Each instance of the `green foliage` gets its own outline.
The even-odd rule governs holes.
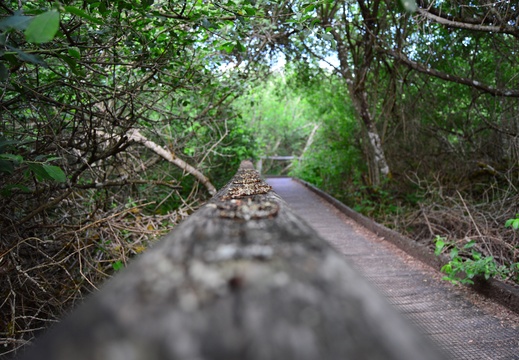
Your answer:
[[[476,244],[475,240],[470,241],[461,248],[457,247],[453,242],[448,242],[445,237],[436,236],[435,243],[435,255],[439,255],[449,250],[449,256],[451,260],[440,269],[447,275],[442,279],[455,284],[474,284],[473,278],[477,276],[482,276],[487,280],[496,276],[504,279],[515,274],[516,280],[519,280],[519,263],[512,264],[508,267],[504,265],[498,265],[493,256],[484,256],[479,252],[473,249]]]
[[[59,182],[66,182],[66,176],[62,169],[57,166],[49,165],[44,163],[28,162],[28,167],[35,175],[37,179],[41,181],[46,180],[51,180]]]
[[[113,261],[112,266],[113,270],[116,271],[123,269],[125,265],[124,264],[121,260],[118,260],[114,262]]]
[[[286,72],[273,74],[266,83],[251,87],[246,95],[237,101],[237,106],[243,119],[243,123],[251,132],[251,141],[249,148],[255,150],[252,157],[267,156],[307,156],[303,152],[314,129],[319,126],[319,116],[314,110],[310,99],[304,95],[293,90],[289,84],[292,74]],[[276,168],[276,164],[264,162],[263,170],[268,173],[275,171],[280,171],[289,164],[280,164],[281,168]]]
[[[292,91],[308,103],[311,110],[311,118],[320,125],[312,144],[305,154],[303,159],[294,165],[291,174],[310,182],[339,198],[350,206],[363,210],[370,211],[384,199],[383,203],[389,203],[389,195],[381,188],[374,189],[369,184],[365,184],[362,175],[367,171],[361,148],[360,126],[357,120],[355,111],[343,82],[335,76],[331,76],[320,69],[308,66],[294,76],[288,78],[289,86],[286,91]]]
[[[22,168],[26,177],[35,176],[38,181],[43,181],[47,180],[64,183],[67,179],[63,169],[58,166],[52,165],[49,163],[60,159],[60,157],[52,156],[39,156],[33,161],[24,159],[22,155],[3,152],[11,148],[14,150],[13,145],[21,143],[19,141],[11,140],[7,140],[4,138],[0,140],[0,173],[13,174],[17,168]],[[20,188],[20,186],[15,187],[11,186],[14,184],[8,184],[1,189],[0,193],[5,196],[10,195],[9,189]],[[22,189],[28,189],[25,185]]]
[[[234,173],[240,161],[254,155],[253,133],[244,125],[233,102],[244,90],[249,76],[262,76],[265,49],[250,48],[255,42],[251,29],[260,31],[271,24],[259,3],[246,0],[237,2],[131,1],[78,1],[53,2],[37,1],[4,1],[0,7],[0,203],[4,215],[0,219],[0,252],[17,249],[20,269],[8,259],[6,278],[12,278],[20,270],[36,280],[29,285],[13,281],[6,303],[13,305],[0,308],[0,319],[13,318],[11,312],[24,315],[17,320],[16,334],[0,340],[7,345],[0,352],[12,352],[20,344],[31,340],[31,329],[44,327],[71,303],[90,291],[91,285],[100,283],[113,270],[119,270],[129,257],[141,252],[151,238],[161,234],[207,201],[209,194],[189,173],[168,162],[141,144],[129,141],[129,135],[135,130],[206,175],[218,188]],[[32,298],[30,307],[14,299]],[[77,258],[85,265],[78,268]]]
[[[39,44],[49,42],[53,40],[59,28],[59,23],[60,17],[59,13],[55,10],[51,10],[43,13],[35,17],[29,24],[25,30],[25,36],[28,42]]]
[[[452,185],[466,180],[471,191],[476,183],[488,195],[488,183],[471,180],[471,171],[480,161],[494,169],[493,180],[513,184],[501,174],[517,174],[517,159],[513,131],[518,112],[517,99],[482,95],[477,89],[436,79],[410,70],[384,50],[396,49],[412,60],[448,74],[476,79],[492,86],[515,88],[518,46],[515,37],[456,29],[417,21],[415,17],[398,12],[416,10],[415,0],[372,2],[318,0],[313,2],[231,1],[78,1],[3,1],[0,7],[0,195],[2,239],[7,250],[28,245],[27,251],[17,251],[23,272],[32,276],[35,269],[49,269],[50,277],[37,274],[30,279],[58,279],[58,284],[43,283],[45,294],[32,282],[26,282],[10,293],[18,299],[33,298],[31,306],[12,300],[19,308],[17,320],[38,328],[45,326],[32,321],[44,313],[32,309],[49,309],[56,299],[44,300],[54,292],[73,301],[72,289],[85,293],[83,284],[99,280],[100,268],[122,268],[121,256],[113,257],[115,236],[130,243],[132,225],[148,215],[168,223],[176,212],[187,215],[208,198],[194,178],[138,144],[127,141],[129,132],[136,129],[160,146],[202,171],[218,187],[224,184],[243,159],[267,155],[302,155],[302,159],[291,164],[291,174],[316,184],[365,214],[381,216],[401,212],[403,202],[418,206],[423,194],[410,187],[408,179],[437,178]],[[484,257],[470,247],[459,249],[444,240],[438,242],[437,253],[449,248],[451,256],[449,275],[454,280],[460,273],[502,276],[504,272],[492,257]],[[372,160],[365,123],[359,120],[358,99],[365,100],[395,178],[379,184],[372,175]],[[266,80],[265,69],[280,50],[286,54],[287,68]],[[457,18],[459,7],[452,1],[435,2],[440,12]],[[486,6],[464,7],[476,19],[498,19],[485,16]],[[135,217],[115,227],[106,227],[104,220],[120,220],[126,210]],[[24,343],[31,332],[24,330],[7,340],[15,344]],[[342,39],[342,66],[337,65],[338,34]],[[40,264],[34,252],[41,252],[54,263]],[[98,243],[102,252],[88,257],[92,242]],[[8,264],[4,267],[16,278],[19,264]],[[325,60],[339,67],[330,71],[320,68]],[[508,227],[519,228],[519,216],[506,222]],[[0,318],[12,318],[9,306],[3,307]],[[72,244],[77,244],[77,257],[65,254]],[[87,260],[77,273],[77,258]],[[54,246],[40,246],[39,241],[53,242]],[[510,267],[510,276],[519,267],[516,263]],[[49,200],[64,199],[57,205]],[[60,259],[52,248],[66,257]],[[357,96],[355,106],[349,96]]]
[[[517,213],[515,218],[508,219],[505,224],[505,227],[510,227],[514,229],[514,230],[518,230],[519,228],[519,213],[518,215]]]
[[[346,200],[353,209],[367,216],[377,218],[381,218],[393,215],[402,212],[401,206],[396,198],[389,189],[391,188],[388,180],[379,186],[366,185],[354,183],[352,187],[352,192],[350,196],[346,197]]]
[[[79,8],[72,6],[64,6],[63,9],[70,14],[75,15],[97,25],[103,25],[103,21],[98,18],[93,16]],[[91,8],[92,9],[93,9],[92,5],[94,5],[92,3]],[[97,4],[100,5],[102,4]]]

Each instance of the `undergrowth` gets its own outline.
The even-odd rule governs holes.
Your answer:
[[[406,185],[403,181],[390,181],[378,187],[369,187],[359,181],[330,186],[325,183],[320,187],[355,210],[411,238],[435,251],[449,252],[450,260],[443,268],[448,281],[460,283],[471,283],[476,275],[484,278],[497,277],[519,285],[519,195],[511,179],[503,184],[492,182],[465,189],[453,185],[447,186],[439,181],[408,180]]]
[[[491,278],[512,279],[519,283],[519,263],[515,263],[507,265],[499,265],[493,256],[483,256],[480,251],[475,250],[476,242],[471,240],[459,248],[454,242],[447,241],[445,237],[437,236],[435,244],[435,255],[439,256],[441,254],[449,251],[450,261],[441,268],[441,271],[447,275],[442,278],[454,284],[474,284],[474,277],[481,276],[486,280]]]

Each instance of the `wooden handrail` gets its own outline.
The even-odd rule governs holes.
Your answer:
[[[344,258],[327,244],[284,203],[259,176],[250,162],[244,162],[233,179],[208,203],[109,281],[66,319],[57,325],[35,343],[24,355],[24,359],[124,360],[129,359],[163,360],[168,359],[269,359],[370,359],[399,360],[444,359],[442,355],[412,327],[346,263]]]

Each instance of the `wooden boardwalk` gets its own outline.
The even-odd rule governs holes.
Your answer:
[[[438,272],[403,254],[392,245],[363,229],[318,196],[297,182],[287,178],[269,178],[268,182],[296,213],[305,220],[325,239],[340,252],[346,256],[349,262],[381,292],[398,309],[454,359],[469,359],[508,360],[519,359],[519,329],[508,322],[504,322],[491,315],[484,309],[473,304],[451,285],[440,280]]]

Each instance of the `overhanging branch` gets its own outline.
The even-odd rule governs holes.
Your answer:
[[[420,15],[427,19],[435,22],[442,25],[452,28],[456,28],[470,30],[474,31],[483,32],[503,33],[512,35],[519,36],[519,28],[514,27],[509,25],[489,25],[477,24],[459,21],[452,20],[432,13],[424,9],[418,8],[417,11]]]
[[[169,151],[143,136],[138,130],[133,130],[128,133],[128,140],[134,141],[143,145],[165,159],[193,176],[204,185],[210,194],[212,195],[216,194],[217,191],[208,178],[198,170],[181,159],[177,157]]]
[[[411,60],[404,54],[390,50],[382,50],[381,52],[388,54],[413,70],[448,81],[472,87],[478,90],[493,96],[508,97],[519,97],[519,92],[518,90],[494,88],[484,84],[482,82],[472,79],[445,73],[440,71],[423,65]]]

